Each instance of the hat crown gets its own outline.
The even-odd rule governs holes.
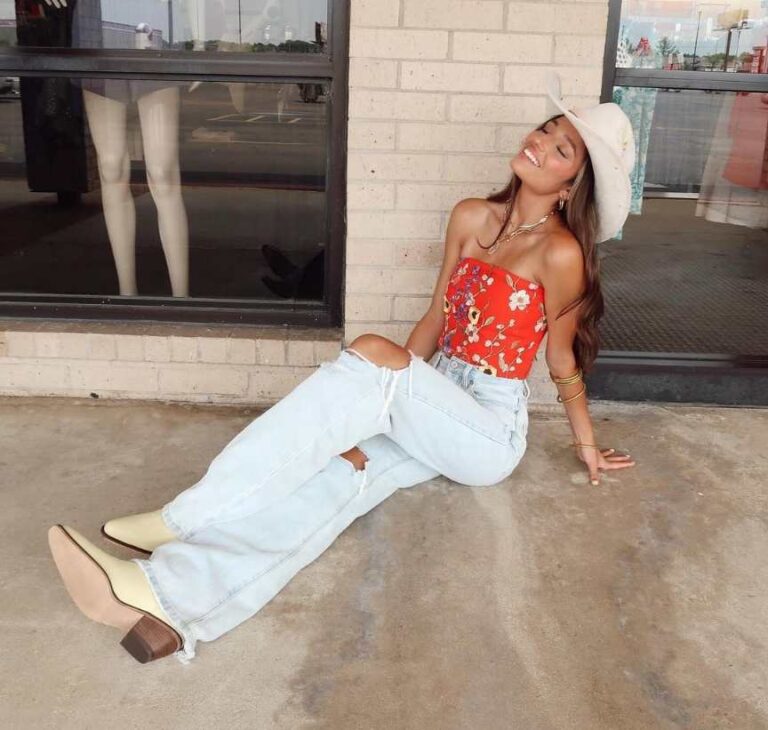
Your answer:
[[[612,102],[608,102],[585,108],[574,109],[573,113],[591,127],[615,152],[622,162],[625,172],[629,175],[634,167],[635,159],[635,150],[634,137],[631,123],[624,111],[616,104]]]
[[[635,162],[635,141],[630,120],[618,105],[610,102],[576,110],[568,109],[563,102],[560,91],[561,87],[559,75],[553,71],[547,75],[547,104],[572,122],[583,139],[591,160],[594,174],[594,196],[598,217],[597,242],[613,237],[624,223],[630,210],[632,192],[630,176]]]

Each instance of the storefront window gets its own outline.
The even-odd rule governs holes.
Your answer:
[[[759,0],[733,0],[729,2],[698,2],[694,0],[625,0],[621,5],[621,19],[616,60],[616,67],[639,67],[669,70],[720,71],[747,73],[768,73],[768,58],[765,53],[768,34],[768,4]]]
[[[122,49],[256,53],[263,52],[316,53],[324,50],[326,39],[327,0],[0,0],[0,46],[49,47],[80,49]]]
[[[0,211],[3,233],[0,249],[0,311],[4,316],[125,319],[323,326],[340,326],[342,311],[348,40],[348,2],[341,0],[0,0]]]
[[[601,262],[606,300],[606,315],[601,329],[605,351],[676,353],[713,353],[740,356],[768,356],[768,341],[763,324],[768,302],[768,94],[693,90],[670,91],[641,88],[620,88],[615,93],[648,146],[641,150],[636,174],[643,183],[636,191],[633,209],[619,240],[605,243]]]
[[[38,77],[15,80],[0,100],[0,209],[4,240],[0,253],[0,293],[27,293],[169,297],[238,300],[323,299],[323,258],[326,226],[327,86],[315,84],[309,102],[304,84],[214,82],[89,78]]]
[[[617,103],[631,120],[636,144],[636,163],[632,172],[630,216],[617,236],[599,246],[606,310],[601,325],[601,351],[589,391],[598,398],[757,405],[766,403],[764,383],[768,382],[768,340],[763,333],[768,300],[768,68],[766,64],[768,5],[764,0],[705,2],[696,0],[610,0],[605,74],[601,101]]]

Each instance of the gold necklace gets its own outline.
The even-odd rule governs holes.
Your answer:
[[[478,245],[482,248],[492,253],[503,243],[505,243],[524,233],[534,230],[540,226],[556,212],[556,208],[554,208],[538,221],[532,224],[521,224],[511,231],[505,232],[491,245],[487,247],[481,245],[478,240]],[[511,212],[512,201],[510,201],[507,206],[505,217]]]

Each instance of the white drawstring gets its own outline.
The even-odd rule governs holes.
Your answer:
[[[378,419],[383,419],[386,415],[387,410],[394,396],[397,381],[404,371],[403,369],[397,370],[391,370],[383,367],[381,381],[382,393],[385,397],[384,405]],[[386,381],[388,373],[391,373],[390,388],[389,393],[386,392]]]
[[[410,350],[407,351],[411,354],[411,359],[408,366],[409,370],[408,385],[408,398],[411,399],[412,395],[412,385],[413,363],[413,359],[418,356]]]
[[[380,366],[373,362],[353,348],[344,348],[347,350],[354,353],[375,367],[381,368],[380,385],[384,401],[382,409],[379,415],[379,420],[384,419],[390,406],[395,394],[397,382],[406,368],[394,370],[384,366]],[[411,355],[411,358],[407,367],[408,373],[408,398],[412,399],[412,387],[413,361],[416,356],[412,351],[408,350]],[[363,492],[367,483],[367,471],[364,465],[362,479],[357,491],[358,496]],[[389,384],[386,380],[390,377]]]
[[[358,489],[357,494],[358,496],[361,495],[364,490],[365,486],[367,482],[367,460],[363,467],[361,483]]]
[[[380,420],[384,418],[394,396],[397,381],[405,369],[393,370],[384,366],[380,366],[373,362],[353,348],[346,348],[346,350],[354,353],[373,366],[381,369],[381,376],[380,385],[382,393],[385,399],[384,405],[379,416]],[[412,399],[412,387],[413,361],[416,356],[411,350],[407,350],[411,354],[411,358],[407,367],[408,373],[408,398]],[[388,373],[392,373],[389,393],[387,393],[387,381]]]

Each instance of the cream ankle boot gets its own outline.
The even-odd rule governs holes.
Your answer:
[[[54,560],[68,592],[79,609],[90,619],[127,631],[120,644],[142,664],[168,655],[181,649],[183,641],[158,603],[143,571],[135,562],[119,559],[101,550],[72,528],[56,524],[48,532],[49,544]]]
[[[146,554],[149,554],[160,545],[178,538],[165,524],[161,516],[161,510],[151,512],[136,514],[118,518],[109,521],[102,525],[101,532],[105,537],[114,542]]]

